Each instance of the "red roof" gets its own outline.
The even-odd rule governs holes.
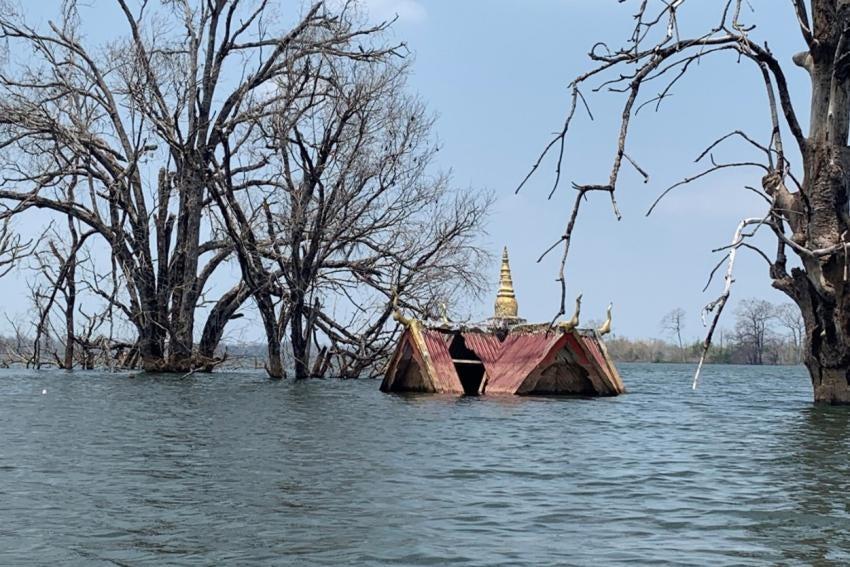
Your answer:
[[[452,336],[441,332],[423,329],[422,333],[424,341],[431,359],[435,374],[432,378],[436,391],[442,393],[463,393],[464,391],[454,366],[447,344],[446,338]]]
[[[497,372],[496,363],[502,351],[503,344],[498,337],[492,334],[488,334],[471,332],[462,333],[462,337],[466,346],[475,353],[482,362],[488,375],[491,376]]]
[[[596,338],[592,336],[582,336],[582,341],[586,349],[600,368],[607,369],[607,362],[601,352]]]
[[[567,334],[567,344],[569,345],[570,349],[575,355],[580,365],[587,366],[591,364],[581,345],[584,341],[579,342],[582,337],[571,334]]]
[[[412,349],[412,354],[428,382],[427,388],[438,393],[463,394],[464,390],[450,351],[452,340],[461,340],[483,363],[486,374],[485,394],[515,394],[522,389],[524,383],[537,369],[541,370],[553,363],[561,350],[566,348],[571,354],[571,359],[585,370],[594,390],[600,395],[620,394],[624,391],[623,385],[598,336],[591,332],[563,332],[546,330],[509,334],[502,342],[494,333],[467,331],[462,333],[418,327],[405,332],[393,361],[390,365],[382,389],[386,391],[393,389],[392,383],[398,368],[398,362],[405,344],[409,344]]]
[[[550,357],[556,349],[564,344],[564,334],[552,332],[545,333],[509,335],[502,344],[502,349],[498,359],[496,369],[493,374],[488,374],[488,379],[485,389],[486,393],[501,393],[514,394],[532,371]]]

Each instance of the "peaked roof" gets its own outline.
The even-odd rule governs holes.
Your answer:
[[[579,367],[583,370],[573,377],[584,376],[598,395],[615,395],[625,391],[621,380],[602,343],[594,331],[564,331],[540,328],[509,333],[502,341],[496,333],[477,330],[455,330],[427,328],[414,321],[405,331],[381,388],[385,391],[410,388],[415,390],[441,393],[464,394],[464,389],[450,351],[450,346],[454,340],[462,340],[481,362],[486,373],[485,394],[515,394],[519,392],[533,392],[540,377],[552,364],[567,365],[564,370],[557,370],[555,376],[570,377],[569,367]],[[567,359],[559,358],[563,348],[570,352]],[[414,362],[419,372],[410,369]]]
[[[424,329],[421,334],[432,364],[432,380],[436,391],[442,393],[463,393],[464,390],[454,366],[446,340],[447,335],[441,332]]]
[[[565,334],[556,332],[537,333],[509,335],[502,344],[500,353],[492,372],[488,370],[488,379],[485,392],[492,393],[503,393],[512,394],[516,392],[531,372],[540,365],[555,355],[553,353],[565,343]]]

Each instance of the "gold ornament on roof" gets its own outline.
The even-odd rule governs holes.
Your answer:
[[[518,318],[518,305],[513,286],[510,267],[507,246],[503,251],[500,275],[500,284],[495,305],[495,318],[502,319],[514,319]]]
[[[582,296],[583,295],[579,294],[576,299],[575,306],[575,311],[571,319],[567,321],[563,322],[559,325],[562,330],[566,332],[575,330],[580,323],[580,314],[581,308]]]
[[[610,303],[607,309],[607,317],[605,321],[602,326],[597,329],[597,333],[601,336],[606,335],[610,333],[612,329],[612,315],[613,303]]]

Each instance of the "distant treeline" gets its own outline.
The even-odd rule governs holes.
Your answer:
[[[25,368],[68,368],[62,354],[67,351],[65,342],[51,334],[46,335],[37,341],[32,334],[25,334],[16,328],[11,335],[0,335],[0,368],[20,367]],[[138,351],[132,341],[107,340],[100,335],[76,337],[73,361],[71,367],[86,370],[100,369],[115,370],[139,370]],[[267,362],[266,345],[262,343],[222,343],[216,353],[221,361],[220,368],[229,369],[264,368]],[[284,359],[291,366],[291,360]]]
[[[802,360],[802,341],[804,337],[804,325],[798,309],[791,304],[777,305],[763,300],[747,299],[739,303],[732,328],[722,328],[718,330],[706,360],[710,363],[753,364],[800,364]],[[632,339],[614,334],[607,337],[605,341],[610,355],[618,362],[698,362],[703,341],[684,338],[686,313],[682,308],[672,310],[661,319],[659,326],[660,338]],[[31,367],[53,366],[62,367],[61,353],[65,351],[63,342],[48,334],[40,342],[16,328],[13,336],[0,336],[0,367],[22,366]],[[74,367],[86,369],[99,368],[126,369],[139,368],[133,354],[137,351],[131,341],[106,341],[97,335],[90,334],[77,338]],[[226,368],[264,368],[267,362],[265,345],[258,343],[221,344],[217,353]],[[291,366],[292,360],[284,356],[284,365]]]
[[[748,299],[740,303],[735,313],[734,327],[718,329],[706,360],[711,363],[752,364],[800,364],[802,360],[802,340],[804,336],[804,324],[798,308],[790,304],[776,305],[764,300]],[[633,362],[698,362],[701,352],[702,340],[683,340],[686,312],[678,307],[663,317],[659,326],[663,338],[633,339],[614,335],[605,341],[610,354],[616,361]]]

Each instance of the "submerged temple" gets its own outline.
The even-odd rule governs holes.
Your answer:
[[[612,396],[626,392],[620,377],[600,337],[610,330],[610,307],[608,320],[600,330],[578,328],[581,296],[576,300],[576,312],[571,319],[553,326],[548,323],[530,324],[520,318],[506,247],[502,257],[499,286],[493,318],[478,324],[457,324],[446,321],[438,322],[411,320],[396,312],[396,317],[405,327],[381,386],[383,392],[400,392],[404,391],[478,395],[498,394]]]

